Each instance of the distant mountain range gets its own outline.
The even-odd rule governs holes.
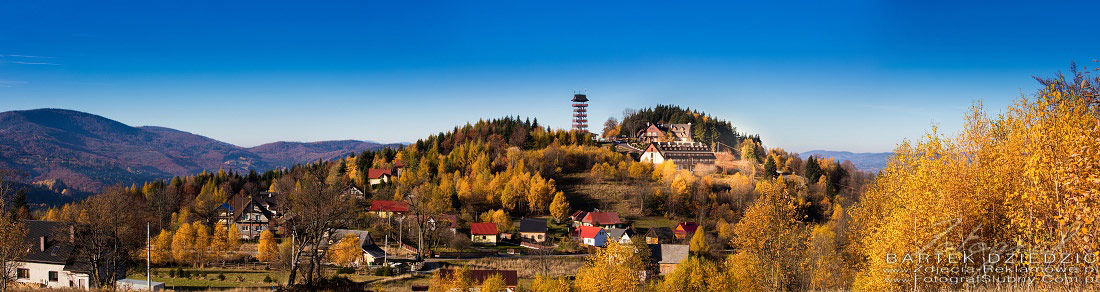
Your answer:
[[[303,143],[299,142],[276,142],[249,148],[240,147],[199,135],[168,128],[151,126],[133,127],[98,115],[63,109],[37,109],[22,111],[11,111],[0,113],[0,167],[16,169],[26,175],[28,182],[47,182],[84,192],[95,192],[109,185],[139,183],[146,181],[195,174],[205,170],[223,169],[244,172],[251,170],[262,171],[320,160],[329,160],[354,152],[402,145],[350,140]]]
[[[810,156],[819,157],[832,158],[838,162],[842,162],[849,159],[860,171],[877,172],[886,168],[889,158],[894,154],[892,152],[870,153],[856,153],[844,151],[813,150],[801,153],[800,157],[804,160]]]

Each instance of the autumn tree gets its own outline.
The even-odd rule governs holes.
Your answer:
[[[349,266],[362,257],[363,253],[362,248],[360,245],[360,238],[354,234],[347,234],[336,243],[330,246],[328,251],[329,261],[342,266]]]
[[[498,292],[504,290],[505,283],[503,277],[499,274],[493,274],[482,281],[479,291],[494,292]]]
[[[277,244],[274,237],[274,233],[269,230],[264,230],[260,235],[259,241],[257,247],[257,260],[264,262],[270,262],[276,259],[278,251],[277,248]]]
[[[559,191],[555,193],[555,194],[552,202],[550,206],[550,211],[556,222],[560,222],[566,219],[570,214],[570,206],[564,195],[563,191]]]
[[[13,281],[18,266],[15,262],[21,260],[28,252],[24,245],[27,230],[23,222],[16,220],[6,213],[0,215],[0,274],[0,291],[6,291],[9,283]],[[11,194],[12,185],[11,181],[14,176],[14,172],[6,169],[0,169],[0,211],[8,210],[5,207],[6,201]]]
[[[171,231],[162,229],[155,239],[153,246],[151,260],[154,263],[159,265],[167,263],[173,259],[172,250],[172,242],[173,236]]]
[[[134,254],[145,245],[145,222],[140,218],[148,218],[141,209],[136,210],[129,205],[135,202],[141,203],[144,199],[139,192],[132,191],[128,192],[120,188],[110,188],[105,191],[84,201],[79,204],[81,215],[71,235],[69,230],[58,231],[57,238],[73,237],[73,255],[89,264],[92,272],[92,281],[99,284],[113,283],[124,263],[131,261]]]
[[[329,240],[336,229],[349,225],[355,218],[353,210],[356,198],[342,194],[347,185],[346,180],[339,176],[333,181],[326,179],[324,168],[300,171],[297,175],[298,180],[297,187],[289,193],[289,214],[285,220],[289,227],[286,231],[300,243],[295,246],[290,262],[290,273],[288,279],[288,285],[296,284],[297,278],[298,262],[304,254],[308,259],[305,274],[305,286],[312,286],[315,278],[321,275],[321,261],[325,256],[326,250],[306,253],[306,247],[312,246],[316,247]]]
[[[704,227],[700,226],[697,229],[690,240],[689,249],[692,254],[699,256],[704,256],[710,252],[710,248],[707,242],[705,234]]]
[[[640,250],[631,245],[620,244],[611,240],[605,248],[597,250],[595,254],[588,256],[583,267],[578,270],[576,279],[574,284],[577,291],[639,291],[643,284],[639,276],[647,268],[642,252],[648,252],[648,249]]]

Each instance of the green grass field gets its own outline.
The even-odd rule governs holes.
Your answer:
[[[171,277],[169,272],[177,268],[162,267],[153,269],[153,275],[152,280],[158,282],[164,282],[166,288],[177,290],[200,290],[230,288],[271,288],[285,283],[290,272],[279,270],[242,269],[224,268],[183,268],[192,275],[188,278],[177,276]],[[340,274],[340,276],[345,277],[357,282],[367,282],[385,278],[371,275],[351,274]],[[144,269],[129,274],[127,278],[136,279],[145,279]],[[272,278],[275,282],[263,282],[266,277]],[[224,280],[219,279],[219,275],[224,275]]]

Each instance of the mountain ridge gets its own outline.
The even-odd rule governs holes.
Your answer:
[[[59,180],[75,190],[94,192],[111,185],[136,183],[197,173],[209,169],[225,169],[240,172],[261,171],[321,160],[328,160],[352,153],[401,145],[354,140],[338,140],[311,142],[274,142],[252,147],[242,147],[190,132],[159,126],[131,126],[99,115],[67,109],[45,108],[39,109],[0,112],[0,167],[11,168],[26,174],[27,182]]]
[[[891,152],[858,152],[842,151],[820,150],[812,150],[800,153],[800,156],[804,159],[808,158],[809,156],[831,158],[840,162],[847,160],[851,161],[860,171],[865,171],[874,173],[885,169],[891,156],[895,153]]]

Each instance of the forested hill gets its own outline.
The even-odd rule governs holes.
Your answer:
[[[75,190],[95,192],[109,185],[138,183],[222,169],[243,173],[253,170],[261,171],[300,163],[338,158],[354,152],[391,146],[398,146],[359,141],[339,141],[308,143],[286,142],[264,145],[252,148],[244,148],[192,133],[161,127],[133,127],[98,115],[63,109],[37,109],[0,113],[0,168],[14,169],[25,175],[22,182],[58,181]]]
[[[634,111],[628,110],[619,128],[618,134],[630,136],[637,132],[646,128],[648,123],[675,124],[682,124],[691,123],[693,130],[693,138],[697,141],[709,144],[720,142],[734,148],[740,144],[743,139],[750,139],[759,142],[759,135],[750,135],[743,133],[738,133],[736,128],[730,122],[716,118],[700,111],[673,105],[658,105],[653,108],[646,108]]]

